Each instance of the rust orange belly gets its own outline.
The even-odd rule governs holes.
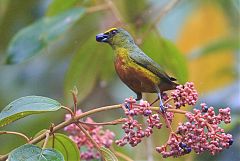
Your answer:
[[[117,55],[115,61],[115,68],[117,73],[122,81],[130,88],[134,91],[137,92],[142,92],[153,93],[157,92],[156,90],[156,86],[160,83],[160,79],[154,74],[148,70],[139,65],[134,62],[127,56]]]

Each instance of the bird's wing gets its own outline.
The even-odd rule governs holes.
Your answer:
[[[145,54],[139,49],[138,50],[132,51],[129,55],[132,60],[141,66],[147,69],[158,76],[158,77],[163,79],[167,81],[176,81],[176,79],[167,75],[164,71],[162,67],[155,62],[149,57]]]

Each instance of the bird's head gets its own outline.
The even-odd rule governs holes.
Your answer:
[[[103,33],[101,33],[97,35],[96,36],[96,41],[100,42],[104,42],[109,44],[113,47],[123,47],[127,45],[132,45],[130,44],[134,43],[133,39],[129,33],[125,30],[121,28],[112,28],[108,30]]]

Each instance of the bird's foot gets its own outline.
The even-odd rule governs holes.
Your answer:
[[[160,106],[160,112],[165,113],[166,111],[166,110],[163,104],[160,104],[159,108]]]

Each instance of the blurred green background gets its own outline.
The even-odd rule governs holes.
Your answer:
[[[126,97],[135,96],[119,79],[115,73],[113,63],[113,52],[107,44],[100,44],[95,41],[95,35],[111,27],[123,27],[131,33],[136,41],[145,52],[168,71],[171,75],[176,77],[180,82],[193,81],[200,94],[200,99],[198,103],[205,102],[217,108],[230,106],[232,110],[232,125],[224,125],[225,130],[233,135],[235,142],[228,150],[214,156],[204,153],[200,155],[192,154],[175,159],[163,159],[153,148],[167,140],[167,130],[163,129],[141,144],[134,148],[127,147],[115,148],[136,160],[185,160],[189,161],[194,160],[238,161],[240,148],[240,121],[238,117],[240,112],[240,57],[239,53],[240,39],[240,16],[240,0],[234,0],[146,0],[39,0],[0,0],[0,109],[4,108],[8,103],[20,97],[30,95],[39,95],[48,97],[58,100],[65,105],[72,106],[70,90],[76,85],[79,91],[79,107],[84,111],[106,105],[122,103]],[[0,130],[10,130],[22,132],[29,136],[33,136],[40,130],[49,126],[51,122],[58,123],[63,121],[65,111],[30,116],[2,128]],[[0,139],[0,155],[8,152],[12,149],[24,143],[19,137],[2,135]],[[114,120],[120,117],[124,114],[121,110],[93,115],[93,119],[98,122]],[[122,134],[119,126],[108,126],[117,134],[116,138],[120,138]],[[177,116],[174,120],[174,125],[184,120],[184,116]],[[146,94],[145,98],[152,100],[157,96]]]

